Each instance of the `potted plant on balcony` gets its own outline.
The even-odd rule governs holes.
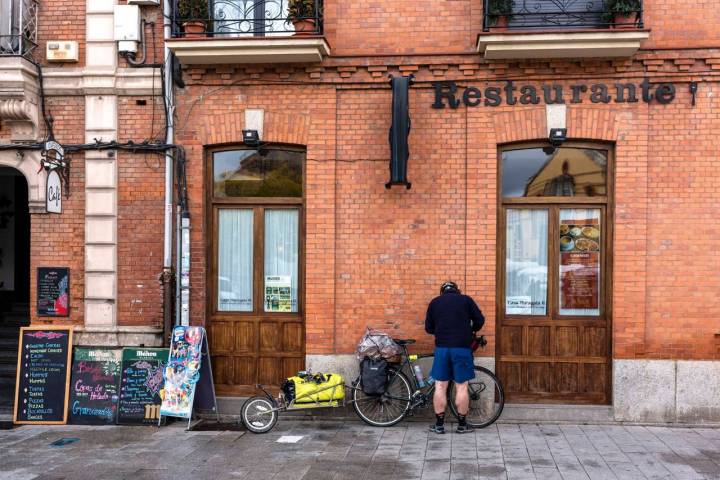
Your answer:
[[[178,9],[179,21],[182,22],[182,26],[186,37],[200,37],[205,35],[206,29],[206,22],[208,18],[208,0],[178,0]]]
[[[603,14],[603,21],[608,24],[613,28],[636,28],[640,14],[641,8],[641,0],[605,0],[605,11]]]
[[[295,35],[312,35],[318,33],[318,30],[316,22],[319,18],[321,4],[321,0],[317,0],[318,11],[316,13],[316,0],[289,0],[288,5],[288,21],[294,25]]]
[[[488,26],[494,27],[497,30],[503,30],[507,29],[508,23],[512,15],[513,0],[489,0],[487,4],[488,8],[487,14],[488,22]]]

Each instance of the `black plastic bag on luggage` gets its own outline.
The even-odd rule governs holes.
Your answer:
[[[366,357],[361,361],[360,368],[360,386],[362,390],[366,395],[377,396],[382,395],[386,390],[388,378],[388,362],[384,359],[374,359]]]

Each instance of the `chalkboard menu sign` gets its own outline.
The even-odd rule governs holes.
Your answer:
[[[38,316],[42,316],[65,317],[69,316],[69,268],[65,267],[39,267],[37,270],[37,312]]]
[[[162,400],[161,393],[164,387],[164,380],[163,373],[166,366],[169,353],[169,349],[141,348],[124,348],[122,356],[121,377],[117,424],[154,424],[158,422]]]
[[[72,327],[23,327],[20,332],[14,414],[14,423],[65,424],[67,420],[68,389],[70,377],[70,366],[72,346]]]
[[[116,420],[122,355],[122,349],[94,348],[78,348],[74,349],[70,387],[69,414],[69,422],[73,424],[84,424],[88,425],[105,424],[114,424]]]

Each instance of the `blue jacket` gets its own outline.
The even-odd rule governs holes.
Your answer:
[[[433,299],[428,306],[425,323],[426,332],[435,336],[435,345],[439,347],[452,347],[469,348],[475,332],[481,329],[484,323],[484,317],[474,300],[470,297],[459,293],[447,292]]]

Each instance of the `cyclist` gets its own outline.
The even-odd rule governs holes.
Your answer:
[[[428,306],[425,323],[426,332],[435,336],[435,345],[434,358],[431,374],[436,383],[433,400],[436,423],[429,429],[438,434],[444,434],[444,420],[447,403],[447,389],[451,379],[456,385],[456,403],[459,424],[456,433],[468,433],[474,429],[465,421],[469,408],[468,381],[475,377],[473,355],[470,346],[476,332],[481,329],[484,323],[484,316],[471,296],[463,295],[455,282],[447,281],[440,288],[440,295],[432,300]]]

